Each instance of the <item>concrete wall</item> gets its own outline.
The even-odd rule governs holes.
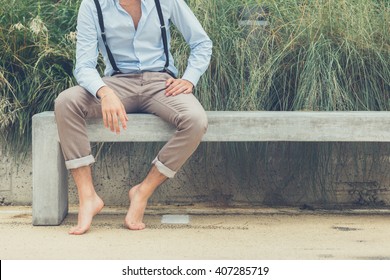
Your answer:
[[[0,205],[7,205],[11,203],[21,205],[27,205],[31,204],[32,198],[32,178],[31,153],[27,154],[25,157],[21,157],[16,160],[13,156],[9,155],[6,148],[0,144]]]
[[[196,152],[174,179],[168,181],[157,190],[149,203],[167,205],[189,205],[200,203],[223,207],[243,206],[281,206],[334,208],[347,207],[365,207],[380,208],[390,206],[390,177],[389,144],[315,143],[202,143]],[[116,144],[95,145],[94,153],[98,154],[96,163],[93,168],[93,174],[97,191],[103,198],[107,205],[128,205],[127,192],[130,186],[139,182],[148,171],[151,161],[162,144],[152,144],[138,143]],[[3,144],[0,148],[0,204],[30,205],[32,200],[32,177],[31,154],[16,158],[8,153],[8,149]],[[71,178],[69,194],[71,204],[77,203],[76,189]]]

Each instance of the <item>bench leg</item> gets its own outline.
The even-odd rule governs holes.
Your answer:
[[[67,215],[68,211],[68,176],[60,146],[58,139],[57,128],[53,116],[48,117],[43,113],[33,117],[32,148],[33,170],[33,225],[59,225]]]

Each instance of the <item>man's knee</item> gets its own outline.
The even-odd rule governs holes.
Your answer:
[[[206,133],[208,125],[208,121],[206,113],[203,111],[193,111],[185,115],[185,120],[184,122],[188,128],[191,132],[191,134],[202,136]]]
[[[55,100],[54,105],[54,110],[56,114],[59,113],[67,107],[68,107],[72,100],[71,101],[70,94],[70,89],[67,89],[59,94]]]
[[[60,93],[55,100],[54,105],[54,110],[55,114],[59,116],[63,114],[67,114],[69,111],[73,111],[74,110],[80,105],[79,94],[76,94],[80,91],[83,91],[84,89],[78,86],[77,86],[70,88]]]

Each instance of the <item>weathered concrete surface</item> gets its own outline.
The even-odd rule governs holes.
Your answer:
[[[255,112],[207,112],[209,120],[209,126],[208,131],[204,138],[204,142],[259,141],[295,141],[313,141],[317,142],[328,141],[334,142],[341,141],[356,142],[360,141],[379,142],[388,142],[390,138],[390,132],[386,128],[390,123],[389,112],[269,112],[257,111]],[[33,147],[33,221],[35,225],[55,225],[60,224],[67,212],[68,198],[67,179],[57,135],[57,130],[53,112],[44,112],[33,116],[33,133],[32,137]],[[130,114],[128,123],[129,129],[117,135],[109,131],[102,126],[100,118],[88,120],[89,137],[91,141],[115,141],[158,142],[168,140],[172,135],[173,127],[155,116],[146,114]],[[275,192],[271,190],[263,195],[266,203],[271,205],[286,203],[281,198],[275,198]],[[220,201],[226,204],[231,200],[230,193],[224,193],[218,190],[211,202]],[[252,178],[252,173],[246,173],[244,178],[248,181]],[[251,169],[258,158],[251,159],[249,168]],[[364,181],[357,184],[365,190],[366,182]],[[378,201],[376,197],[372,202],[384,204],[383,200]],[[314,178],[318,169],[308,175]],[[323,184],[322,192],[330,184]],[[240,165],[247,160],[245,158],[236,165]],[[316,161],[317,167],[325,163]],[[287,176],[301,176],[295,173]],[[322,184],[316,177],[316,184]],[[191,201],[193,202],[194,195],[190,195]],[[379,187],[374,181],[373,187]],[[211,174],[206,170],[205,176]],[[249,196],[247,190],[244,195]],[[382,192],[388,190],[381,188]],[[257,187],[254,192],[259,192]],[[328,151],[328,155],[333,153]],[[356,193],[361,196],[361,192]]]
[[[190,223],[185,225],[170,225],[161,223],[161,215],[167,213],[166,209],[156,208],[149,209],[145,217],[147,230],[135,232],[123,228],[123,220],[126,212],[125,208],[106,209],[95,218],[91,229],[85,236],[71,236],[67,234],[68,228],[77,222],[76,208],[71,208],[70,213],[62,225],[57,227],[32,227],[31,222],[31,208],[1,207],[0,212],[0,260],[13,259],[64,259],[149,260],[225,259],[238,260],[341,260],[345,259],[352,260],[390,260],[390,216],[388,211],[379,211],[362,213],[308,212],[285,209],[252,209],[248,212],[235,210],[240,215],[222,211],[218,207],[219,215],[206,215],[195,207],[178,207],[170,213],[182,214],[190,212]],[[207,213],[213,213],[210,208]]]
[[[390,207],[390,143],[354,143],[273,142],[221,143],[203,143],[174,179],[168,181],[156,191],[150,202],[155,205],[190,205],[194,203],[206,203],[223,207],[233,207],[237,205],[251,205],[289,206],[309,208],[316,207],[332,208],[353,207],[381,208]],[[128,205],[127,192],[132,185],[136,184],[147,174],[151,162],[164,142],[155,143],[106,143],[102,145],[93,144],[97,162],[93,167],[96,189],[107,205]],[[32,201],[32,171],[31,152],[21,158],[13,159],[5,145],[0,143],[0,204],[30,205]],[[368,130],[372,125],[375,130],[388,123],[383,119],[389,112],[367,112],[369,123],[354,112],[347,112],[346,120],[351,121],[358,132],[350,131],[352,137],[367,137],[383,141],[382,136],[374,135]],[[302,141],[308,140],[307,136],[292,135],[290,131],[272,131],[273,116],[278,115],[281,127],[288,125],[294,126],[288,117],[288,112],[268,112],[264,125],[269,133],[286,137],[302,137]],[[318,129],[317,125],[322,122],[325,115],[318,111],[317,118],[309,119],[307,125],[296,130],[308,134],[313,134],[311,129]],[[78,201],[73,180],[69,179],[69,201],[72,205]],[[336,132],[343,131],[344,120],[338,120],[340,112],[333,112],[325,116],[331,116],[337,124]],[[99,127],[98,131],[103,129],[101,121],[91,119],[92,127]],[[223,131],[211,133],[223,138],[229,127],[224,126]],[[228,134],[237,139],[242,132],[229,130]],[[235,113],[231,112],[225,116],[234,122]],[[324,137],[332,137],[328,130],[322,130]],[[44,173],[43,180],[42,186],[48,184]],[[42,156],[37,159],[45,163],[46,157]],[[52,172],[49,165],[45,170],[47,174]],[[343,137],[350,136],[345,129]],[[300,112],[300,116],[304,117],[308,113]],[[133,133],[129,125],[128,133]],[[257,126],[256,122],[247,125]],[[382,117],[382,122],[377,120]]]
[[[68,176],[58,137],[57,127],[53,118],[39,118],[36,114],[32,121],[32,158],[33,176],[32,180],[33,190],[33,225],[56,225],[60,224],[68,211]]]
[[[389,142],[390,138],[390,113],[385,111],[349,111],[343,112],[339,111],[329,112],[289,111],[207,111],[209,122],[208,130],[202,141],[210,142],[261,141],[285,141],[344,142]],[[128,128],[119,135],[110,132],[102,126],[102,119],[88,119],[88,133],[90,141],[109,142],[133,141],[140,142],[156,142],[169,140],[174,130],[173,126],[150,114],[128,114]],[[44,129],[48,132],[54,128],[54,112],[44,112],[33,116],[33,121],[38,129]]]
[[[26,156],[21,156],[16,159],[8,153],[6,148],[4,148],[4,143],[3,145],[0,140],[0,205],[7,205],[12,203],[20,205],[31,205],[32,199],[32,173],[31,154],[27,154]]]
[[[262,144],[246,143],[203,143],[174,179],[168,181],[161,186],[152,197],[150,203],[157,205],[189,205],[196,203],[205,202],[215,206],[230,207],[243,204],[257,206],[262,205],[277,206],[341,208],[346,207],[360,207],[381,208],[390,206],[390,177],[389,144],[367,144],[337,143],[333,144],[319,143],[266,143]],[[132,144],[106,143],[103,147],[95,146],[94,151],[97,155],[97,163],[93,165],[93,174],[97,191],[103,198],[107,205],[124,206],[128,205],[127,192],[131,186],[139,182],[146,174],[161,144],[132,143]],[[24,158],[15,160],[12,156],[3,153],[0,160],[0,199],[1,205],[12,203],[16,205],[32,205],[32,171],[31,154],[27,154]],[[72,179],[69,177],[69,201],[71,205],[77,202],[76,190]],[[320,151],[330,155],[318,157]]]

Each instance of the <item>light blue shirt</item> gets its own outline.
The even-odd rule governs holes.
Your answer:
[[[166,59],[161,36],[160,24],[154,0],[141,0],[142,15],[136,31],[132,18],[120,5],[118,0],[99,0],[102,10],[107,41],[116,63],[122,73],[138,73],[146,71],[161,71],[164,67]],[[91,0],[83,0],[80,6],[77,23],[77,34],[76,63],[74,74],[78,83],[88,91],[95,96],[97,91],[105,85],[96,68],[99,50],[102,54],[106,67],[103,75],[109,76],[114,72],[109,60],[102,40],[95,3]],[[168,44],[170,48],[170,38],[169,25],[171,21],[182,34],[190,49],[190,53],[187,66],[181,78],[187,80],[196,85],[200,77],[206,70],[210,61],[212,50],[212,42],[191,10],[183,0],[160,0],[165,23],[167,30]],[[174,59],[169,52],[169,68],[177,77],[178,71],[174,64]]]

